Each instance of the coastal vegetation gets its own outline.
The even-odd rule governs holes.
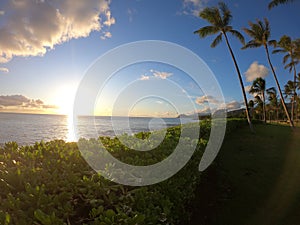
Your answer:
[[[142,187],[134,187],[117,184],[106,179],[92,169],[81,156],[77,143],[67,143],[60,140],[48,142],[41,142],[31,146],[19,146],[14,142],[6,143],[0,150],[0,224],[41,224],[45,225],[52,224],[122,224],[126,225],[147,224],[177,224],[181,222],[187,223],[191,213],[187,207],[195,195],[195,190],[201,179],[201,174],[198,170],[198,165],[208,140],[210,129],[210,121],[202,121],[199,139],[195,140],[198,144],[193,156],[186,166],[178,173],[169,179],[154,185]],[[100,137],[100,139],[80,140],[91,146],[101,142],[113,156],[132,165],[153,164],[167,157],[176,148],[181,129],[179,127],[168,128],[164,141],[154,150],[137,154],[121,145],[117,138]],[[227,127],[227,132],[231,132],[246,124],[245,120],[230,120]],[[147,138],[149,134],[144,132],[135,135],[139,138]]]

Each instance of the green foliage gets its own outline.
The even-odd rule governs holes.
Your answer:
[[[96,224],[103,225],[176,224],[189,218],[189,212],[186,207],[194,196],[195,189],[200,179],[200,174],[198,170],[198,166],[210,132],[210,121],[201,121],[200,139],[189,141],[198,143],[196,151],[192,158],[184,168],[171,178],[158,184],[144,187],[131,187],[117,184],[105,179],[91,169],[81,155],[77,143],[68,143],[58,140],[45,143],[41,142],[31,146],[19,146],[14,142],[6,143],[0,150],[0,224],[17,224],[21,225],[32,224]],[[100,137],[99,139],[81,140],[89,146],[97,145],[100,141],[113,156],[125,162],[135,165],[147,165],[156,163],[169,156],[177,145],[180,134],[180,126],[167,129],[164,141],[154,150],[146,152],[137,152],[123,146],[117,138]],[[245,124],[244,120],[231,120],[227,126],[229,130],[234,130],[238,126]],[[147,139],[151,133],[140,133],[135,136],[142,139]],[[184,125],[183,129],[189,129],[190,125]],[[127,136],[129,141],[131,136]]]

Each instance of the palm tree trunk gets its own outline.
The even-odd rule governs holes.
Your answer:
[[[268,61],[270,66],[276,83],[279,93],[283,107],[288,120],[289,120],[289,121],[291,128],[294,128],[294,126],[293,122],[290,117],[289,113],[287,109],[286,104],[283,97],[281,88],[280,87],[275,71],[270,59],[270,57],[268,47],[267,45],[264,46],[266,51]]]
[[[245,89],[243,83],[241,74],[236,60],[232,49],[230,45],[227,37],[226,32],[223,32],[223,34],[225,38],[227,46],[229,50],[235,66],[236,70],[237,71],[240,84],[242,91],[244,102],[246,109],[246,114],[248,122],[251,132],[254,132],[254,129],[251,120],[249,112],[249,108],[247,99]]]

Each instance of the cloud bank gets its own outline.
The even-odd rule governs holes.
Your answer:
[[[38,99],[30,99],[22,95],[0,95],[0,109],[3,110],[20,110],[18,111],[27,110],[38,110],[53,109],[57,109],[57,107],[55,106],[45,104],[42,100]]]
[[[0,63],[5,63],[9,61],[15,56],[43,56],[49,49],[53,49],[55,45],[61,44],[72,39],[87,37],[93,31],[103,31],[104,37],[108,38],[112,35],[105,30],[116,22],[112,16],[109,8],[110,0],[32,0],[2,0],[1,18],[0,29]]]
[[[246,78],[248,82],[252,82],[253,81],[257,78],[262,77],[260,78],[264,78],[268,76],[269,72],[268,68],[263,65],[259,65],[257,61],[256,61],[254,62],[253,62],[245,73]]]

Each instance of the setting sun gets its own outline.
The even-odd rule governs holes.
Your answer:
[[[65,85],[61,87],[56,91],[56,94],[54,98],[55,104],[58,108],[57,109],[57,114],[68,115],[72,114],[74,101],[75,96],[77,88],[75,85]]]

